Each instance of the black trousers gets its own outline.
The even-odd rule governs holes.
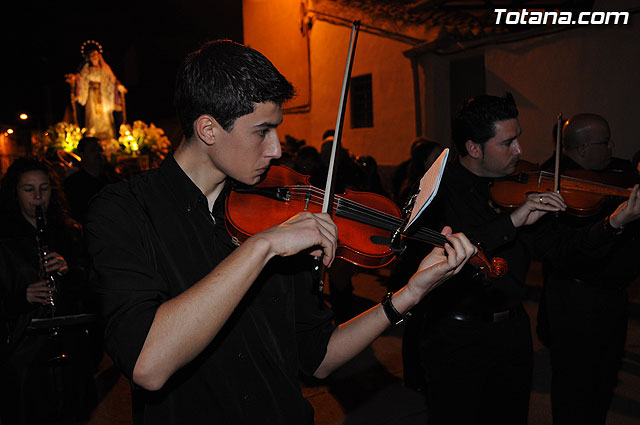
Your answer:
[[[547,279],[544,291],[544,299],[547,322],[552,371],[552,385],[551,392],[553,421],[554,425],[578,424],[583,425],[604,425],[617,381],[617,375],[621,365],[627,330],[628,308],[627,292],[625,288],[611,289],[596,287],[572,280],[561,280]]]
[[[531,329],[529,318],[524,309],[520,315],[498,323],[479,321],[461,321],[450,318],[441,319],[435,322],[426,321],[421,350],[423,365],[426,372],[429,425],[472,425],[476,424],[509,425],[527,424],[533,362]]]

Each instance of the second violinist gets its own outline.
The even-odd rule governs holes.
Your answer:
[[[488,281],[483,285],[460,273],[424,300],[427,312],[422,341],[422,357],[426,371],[429,424],[527,424],[533,361],[532,340],[529,317],[522,304],[525,290],[525,280],[532,258],[544,259],[560,267],[573,268],[596,262],[616,243],[620,228],[640,217],[640,194],[637,185],[627,202],[606,218],[588,227],[577,229],[566,227],[553,228],[549,212],[564,211],[567,205],[559,194],[551,192],[532,194],[514,211],[508,212],[496,207],[491,200],[489,187],[493,179],[512,174],[522,151],[518,139],[521,133],[515,101],[511,94],[501,97],[483,95],[468,100],[455,115],[452,127],[453,139],[460,156],[446,169],[438,195],[429,209],[431,224],[446,222],[479,243],[488,257],[504,257],[510,266],[505,277]]]
[[[640,252],[640,224],[636,221],[621,229],[614,247],[607,255],[582,267],[567,268],[552,262],[544,263],[545,282],[538,315],[538,333],[549,349],[551,357],[552,378],[551,395],[554,424],[583,424],[604,425],[621,365],[627,332],[628,310],[628,286],[640,273],[640,264],[637,260]],[[630,187],[637,177],[630,162],[612,156],[612,146],[610,128],[605,118],[597,114],[581,113],[570,118],[563,128],[564,151],[560,159],[560,173],[575,170],[586,170],[617,177],[617,186]],[[564,214],[557,216],[562,225],[578,227],[597,223],[614,212],[621,200],[613,198],[605,198],[605,202],[594,216],[581,218]],[[543,164],[543,169],[552,170],[555,157]]]

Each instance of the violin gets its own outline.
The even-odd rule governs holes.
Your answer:
[[[342,195],[335,195],[335,176],[337,169],[336,155],[339,149],[350,77],[360,22],[354,20],[351,36],[338,114],[327,174],[325,190],[311,186],[308,177],[283,166],[271,166],[261,182],[254,186],[235,184],[225,203],[226,229],[237,244],[255,234],[284,222],[301,211],[329,214],[338,228],[336,256],[361,267],[370,268],[384,267],[394,259],[395,242],[398,235],[404,237],[400,231],[404,224],[400,211],[394,202],[378,194],[346,190]],[[500,277],[508,272],[506,260],[497,258],[490,263],[482,252],[468,260],[481,275],[494,278]],[[433,230],[421,228],[411,237],[441,247],[448,241],[445,236]],[[321,293],[324,283],[322,276],[324,271],[320,257],[316,257],[313,271],[317,272],[318,289]]]
[[[607,175],[588,170],[568,170],[562,173],[557,180],[554,173],[538,170],[536,165],[527,161],[519,160],[515,172],[509,176],[503,178],[495,179],[490,189],[490,194],[494,203],[503,208],[509,210],[515,209],[524,202],[528,194],[554,191],[555,182],[558,181],[558,190],[567,205],[567,212],[578,217],[588,217],[596,214],[604,204],[606,198],[612,196],[624,198],[628,198],[632,190],[608,184],[602,177]]]
[[[319,213],[323,203],[324,191],[311,185],[308,177],[287,167],[274,165],[270,167],[263,180],[254,186],[235,184],[225,203],[226,228],[236,243],[240,243],[253,235],[285,221],[300,211]],[[394,258],[395,254],[391,247],[391,235],[399,229],[404,223],[400,210],[394,202],[383,196],[372,193],[347,190],[342,194],[334,196],[333,206],[330,214],[338,229],[338,245],[335,255],[355,265],[367,268],[379,268],[388,265]],[[489,262],[484,254],[480,251],[469,261],[480,275],[492,278],[502,277],[507,271],[507,264],[504,259],[496,258]],[[426,228],[420,228],[409,237],[441,247],[448,241],[441,233]]]

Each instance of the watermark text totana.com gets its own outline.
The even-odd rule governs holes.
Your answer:
[[[585,11],[581,12],[561,11],[552,11],[530,10],[524,9],[516,11],[507,11],[507,9],[494,9],[496,16],[496,24],[506,24],[510,25],[521,24],[537,25],[542,24],[571,24],[569,25],[582,24],[602,25],[611,24],[628,24],[629,18],[629,12],[617,12],[613,11],[603,12],[591,12]]]

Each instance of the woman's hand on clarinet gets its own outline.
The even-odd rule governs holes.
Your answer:
[[[48,305],[52,304],[52,288],[48,284],[47,280],[43,280],[31,284],[27,286],[26,291],[26,297],[27,301],[31,304],[35,304]]]
[[[65,259],[61,255],[56,252],[50,252],[44,257],[45,263],[45,271],[48,273],[56,271],[61,276],[67,273],[69,269]]]

